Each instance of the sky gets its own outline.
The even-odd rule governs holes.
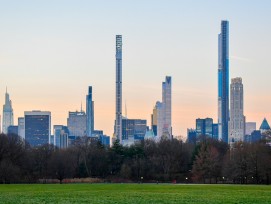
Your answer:
[[[80,110],[81,102],[84,110],[88,86],[93,86],[93,98],[95,105],[95,129],[104,130],[105,134],[112,136],[115,116],[115,35],[119,34],[123,35],[123,114],[126,106],[128,119],[147,119],[150,126],[150,116],[155,103],[162,98],[162,83],[167,75],[172,77],[172,118],[173,134],[186,136],[186,128],[194,128],[196,118],[212,117],[217,122],[217,102],[218,36],[221,20],[230,20],[230,78],[242,77],[244,86],[244,112],[247,121],[256,121],[258,128],[264,117],[271,122],[271,97],[270,90],[271,62],[270,57],[271,37],[271,0],[256,1],[248,0],[206,0],[202,1],[172,0],[118,0],[110,1],[100,0],[94,1],[88,0],[48,0],[44,1],[28,0],[12,0],[8,1],[0,0],[0,103],[4,104],[6,85],[13,104],[15,123],[17,125],[17,118],[23,116],[25,111],[35,110],[52,111],[52,125],[62,124],[66,125],[69,111]]]

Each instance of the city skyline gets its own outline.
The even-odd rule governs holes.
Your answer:
[[[0,100],[4,102],[4,90],[8,85],[13,105],[15,118],[22,117],[25,110],[47,110],[52,112],[52,124],[65,124],[69,111],[80,110],[80,104],[85,98],[85,89],[91,84],[95,90],[94,96],[95,102],[95,126],[99,129],[103,129],[107,135],[113,135],[114,107],[114,39],[116,34],[121,33],[125,41],[124,45],[123,98],[127,103],[128,113],[128,118],[147,118],[149,126],[153,105],[160,96],[160,81],[167,75],[174,77],[174,87],[172,91],[172,119],[173,135],[186,135],[186,128],[194,127],[194,119],[210,117],[217,121],[217,40],[216,36],[219,31],[219,22],[225,18],[231,22],[230,37],[230,44],[231,76],[242,77],[247,90],[244,96],[246,103],[244,111],[248,121],[257,121],[257,129],[265,116],[269,122],[271,113],[269,90],[269,86],[266,82],[270,73],[268,58],[270,28],[265,27],[270,21],[267,13],[270,3],[266,1],[260,5],[248,2],[248,8],[243,8],[241,18],[237,13],[241,8],[240,3],[226,3],[225,13],[215,5],[212,9],[208,8],[208,4],[213,1],[209,1],[202,7],[215,13],[212,20],[203,9],[193,8],[199,12],[196,17],[202,16],[198,23],[195,18],[191,18],[188,23],[184,23],[184,16],[191,16],[188,12],[192,10],[192,4],[182,16],[175,10],[167,15],[165,20],[158,14],[161,10],[160,5],[167,9],[175,7],[180,8],[185,7],[186,3],[174,3],[168,6],[160,2],[153,7],[153,17],[144,24],[140,24],[151,7],[150,3],[146,3],[145,9],[139,19],[134,18],[129,14],[127,19],[133,20],[134,29],[124,20],[120,20],[120,24],[113,29],[109,25],[114,25],[108,16],[97,20],[102,25],[96,24],[90,20],[89,27],[81,27],[81,24],[75,25],[83,16],[76,18],[69,24],[65,23],[68,17],[67,12],[71,5],[65,5],[59,16],[55,10],[48,7],[43,8],[41,14],[35,13],[35,8],[41,9],[41,4],[34,3],[30,8],[16,7],[11,11],[12,6],[5,2],[1,10],[0,19],[8,19],[14,12],[20,11],[7,21],[0,21],[0,25],[3,29],[0,35],[0,65],[4,73],[1,75]],[[52,10],[52,19],[45,18],[43,12]],[[154,17],[158,17],[158,21],[151,25],[152,32],[147,30]],[[249,11],[258,11],[258,16],[249,17]],[[55,27],[58,23],[62,23],[62,32]],[[68,32],[70,27],[78,28],[76,32]],[[89,20],[90,16],[84,9],[82,13]],[[236,5],[236,10],[227,13],[232,6]],[[36,14],[39,20],[28,20]],[[80,4],[74,11],[78,10],[84,6]],[[97,2],[94,7],[103,8]],[[126,13],[120,12],[119,17],[125,16]],[[198,29],[201,29],[201,35],[196,35]],[[107,10],[112,13],[116,6]],[[17,22],[21,18],[22,26]],[[85,1],[86,8],[91,8]],[[89,28],[98,30],[92,32]],[[87,39],[87,33],[92,35]],[[173,52],[164,52],[169,49]],[[27,10],[30,16],[20,14],[27,14]],[[203,31],[205,27],[211,28]],[[134,6],[139,8],[139,3]],[[178,16],[178,21],[173,19]],[[95,12],[94,16],[100,16]],[[53,23],[55,17],[57,23]],[[19,33],[21,37],[15,37]],[[141,29],[145,32],[137,31]]]

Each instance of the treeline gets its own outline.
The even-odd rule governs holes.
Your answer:
[[[189,183],[193,182],[198,183],[246,183],[269,184],[271,175],[271,148],[263,141],[254,144],[240,143],[231,148],[225,143],[207,138],[202,139],[196,145],[183,142],[175,139],[171,140],[162,140],[157,143],[151,140],[143,141],[130,147],[122,146],[117,142],[111,147],[107,147],[98,142],[94,142],[85,137],[77,140],[74,146],[64,149],[59,149],[51,145],[46,145],[36,148],[32,148],[28,145],[16,135],[6,135],[2,134],[0,137],[0,183],[34,183],[42,180],[57,179],[61,182],[65,178],[69,179],[74,178],[99,178],[107,182],[176,182]]]

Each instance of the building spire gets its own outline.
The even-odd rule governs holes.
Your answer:
[[[81,103],[81,112],[83,112],[82,105],[82,100]]]

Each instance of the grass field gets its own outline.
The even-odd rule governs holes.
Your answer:
[[[20,185],[0,185],[0,203],[91,203],[108,204],[115,203],[119,204],[126,203],[145,203],[149,204],[153,203],[157,204],[162,203],[166,204],[179,203],[206,203],[210,204],[215,203],[271,203],[271,186],[235,185],[190,185],[152,184],[61,184],[37,184],[31,185],[24,184]]]

